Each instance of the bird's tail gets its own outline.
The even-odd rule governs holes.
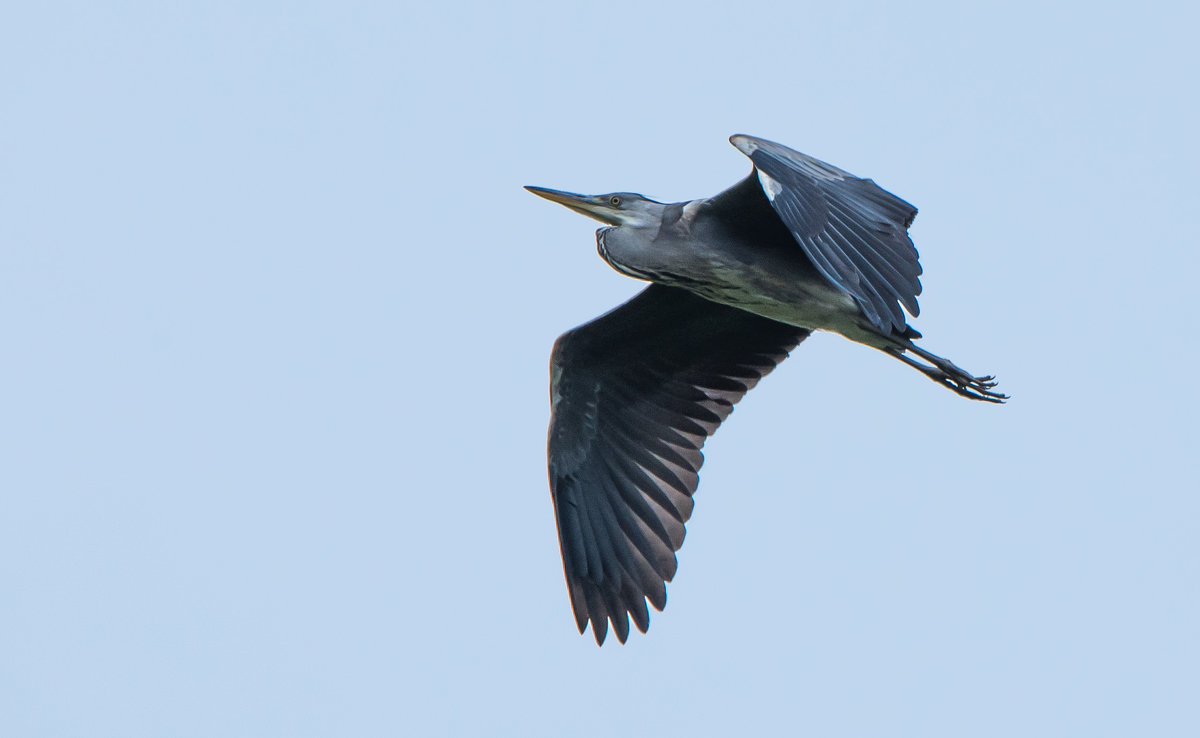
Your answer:
[[[920,338],[921,334],[907,326],[904,335],[892,335],[885,346],[877,347],[921,372],[931,379],[965,397],[975,400],[996,403],[1003,403],[1008,399],[1008,395],[994,391],[996,384],[994,376],[975,376],[957,366],[952,362],[925,350],[914,343],[913,339]],[[920,361],[910,356],[909,351],[925,361]]]

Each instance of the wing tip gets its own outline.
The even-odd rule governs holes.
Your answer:
[[[729,137],[729,140],[732,145],[747,156],[752,156],[755,151],[759,148],[759,139],[745,134],[735,134]]]

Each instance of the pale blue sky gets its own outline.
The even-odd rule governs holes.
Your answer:
[[[632,3],[596,3],[9,3],[0,32],[0,382],[0,736],[638,735],[1015,736],[1200,735],[1200,509],[1195,338],[1198,15],[1187,3],[1094,4]],[[588,192],[634,190],[664,201],[712,195],[749,171],[725,137],[737,131],[772,138],[876,181],[922,208],[912,231],[925,268],[920,329],[928,347],[977,372],[995,372],[1014,400],[1003,408],[964,401],[887,357],[832,336],[815,336],[746,399],[713,440],[668,608],[623,647],[576,635],[563,580],[544,466],[548,352],[556,336],[639,290],[596,257],[591,222],[523,192],[525,183]]]

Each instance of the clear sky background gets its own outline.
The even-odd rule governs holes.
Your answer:
[[[1200,736],[1200,475],[1197,389],[1197,13],[1189,3],[674,3],[7,3],[0,40],[0,736],[437,736],[441,735]],[[544,469],[548,353],[556,335],[614,306],[640,289],[596,256],[591,221],[525,193],[525,183],[586,192],[633,190],[667,202],[714,194],[750,171],[726,137],[738,131],[777,140],[876,181],[922,208],[912,231],[924,263],[923,344],[977,373],[995,373],[1014,400],[1002,408],[965,401],[883,355],[830,335],[814,336],[749,396],[712,441],[668,608],[623,647],[574,632]]]

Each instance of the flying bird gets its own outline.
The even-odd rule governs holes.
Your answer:
[[[716,196],[665,205],[629,191],[590,196],[537,187],[525,189],[606,224],[595,233],[599,254],[616,272],[652,283],[632,299],[599,318],[566,332],[555,341],[550,364],[551,417],[548,438],[549,479],[570,600],[581,635],[590,623],[596,643],[603,645],[610,624],[620,643],[627,641],[630,619],[643,634],[649,626],[648,602],[661,612],[666,602],[666,583],[674,577],[703,457],[700,449],[743,396],[814,330],[830,331],[893,356],[967,399],[1003,403],[992,376],[976,376],[913,343],[922,336],[908,325],[904,312],[917,316],[921,268],[908,230],[918,210],[911,204],[867,180],[774,142],[737,134],[729,139],[754,164],[749,176]]]

